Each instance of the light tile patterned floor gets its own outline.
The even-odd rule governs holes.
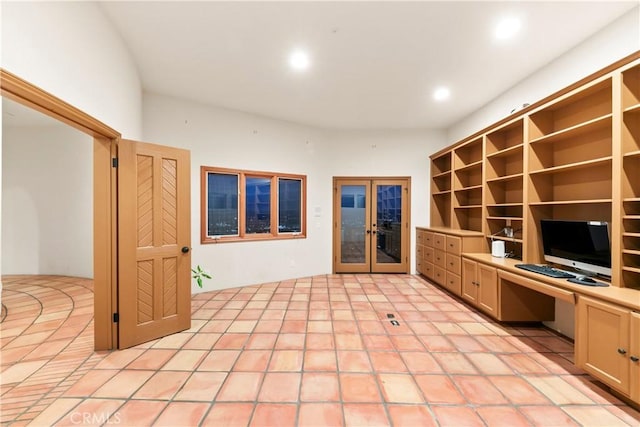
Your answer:
[[[199,294],[192,298],[193,318],[192,329],[119,352],[92,352],[92,289],[91,280],[54,276],[8,276],[3,278],[1,340],[2,348],[1,421],[3,425],[81,425],[342,426],[576,426],[640,426],[640,413],[618,400],[572,364],[573,344],[541,327],[501,327],[416,275],[324,275],[320,276]]]

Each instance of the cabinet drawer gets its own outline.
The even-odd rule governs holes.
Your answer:
[[[461,238],[453,236],[446,236],[446,252],[457,255],[461,255],[461,250],[462,242]]]
[[[432,279],[437,283],[441,285],[445,283],[446,275],[445,269],[434,265],[433,268],[433,275]]]
[[[438,233],[434,233],[433,240],[433,247],[444,251],[445,250],[446,240],[446,236],[443,234]]]
[[[462,274],[461,273],[461,259],[459,256],[451,254],[446,254],[446,267],[447,271],[449,271],[458,275]]]
[[[421,230],[418,230],[416,233],[416,241],[418,245],[424,245],[425,243],[425,236],[426,232]]]
[[[417,245],[416,250],[416,260],[419,261],[423,259],[424,259],[424,247],[421,245]]]
[[[431,279],[433,279],[434,275],[434,271],[433,270],[434,267],[432,263],[427,262],[423,262],[423,269],[424,273],[423,274],[427,277]]]
[[[435,258],[434,256],[435,252],[434,248],[430,247],[425,247],[424,254],[424,259],[428,262],[433,263]]]
[[[449,290],[456,295],[461,296],[461,278],[460,276],[449,271],[446,271],[446,282],[445,287]]]
[[[435,250],[434,253],[434,259],[433,261],[434,265],[442,268],[446,268],[446,256],[444,252],[440,250]]]
[[[425,245],[429,247],[433,247],[434,243],[434,233],[432,232],[425,232],[424,237],[424,245]]]

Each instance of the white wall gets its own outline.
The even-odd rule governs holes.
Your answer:
[[[1,19],[2,48],[1,59],[3,68],[49,92],[110,126],[129,138],[139,138],[141,133],[141,86],[136,67],[125,45],[95,2],[2,2]]]
[[[447,140],[452,144],[508,116],[511,110],[524,103],[532,104],[573,83],[631,54],[640,49],[640,7],[636,7],[582,43],[527,78],[463,120],[450,127],[447,132]]]
[[[191,149],[192,171],[192,263],[201,265],[213,273],[214,279],[205,285],[207,290],[330,273],[332,268],[332,176],[353,175],[412,176],[413,188],[413,224],[427,224],[428,176],[428,153],[444,145],[444,134],[437,132],[333,132],[202,105],[159,95],[145,94],[144,99],[143,129],[145,141]],[[307,175],[307,238],[296,240],[210,244],[200,245],[200,170],[201,165],[302,174]]]
[[[2,274],[54,274],[93,278],[93,220],[92,177],[93,147],[92,138],[76,130],[61,124],[49,127],[4,127],[2,153]]]

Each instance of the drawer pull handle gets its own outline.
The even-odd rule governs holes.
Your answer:
[[[635,356],[632,356],[630,357],[631,361],[636,362],[640,361],[640,358],[639,358]]]
[[[627,353],[627,351],[626,350],[622,348],[618,348],[617,351],[619,354],[623,355]]]

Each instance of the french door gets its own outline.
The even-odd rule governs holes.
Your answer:
[[[364,272],[387,273],[409,273],[409,199],[410,178],[334,178],[333,217],[334,221],[333,234],[334,254],[333,269],[335,273],[353,273]]]

